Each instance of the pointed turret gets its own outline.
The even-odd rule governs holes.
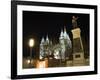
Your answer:
[[[64,34],[62,29],[60,35],[59,39],[63,39],[64,38]]]
[[[64,37],[65,39],[70,40],[69,36],[66,31],[66,27],[64,25]]]
[[[41,39],[41,44],[43,44],[45,42],[44,37]]]
[[[40,52],[39,59],[43,59],[43,57],[45,53],[44,52],[44,48],[45,42],[44,37],[42,37],[40,45]]]
[[[49,45],[49,39],[47,34],[46,39],[46,41]]]
[[[67,43],[67,44],[71,49],[72,45],[72,44],[69,36],[67,32],[66,31],[66,27],[64,25],[64,39],[66,39]]]

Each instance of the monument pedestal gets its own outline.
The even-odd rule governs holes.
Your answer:
[[[85,65],[85,60],[84,55],[83,46],[81,38],[81,33],[80,35],[81,31],[80,28],[76,28],[72,30],[73,38],[73,66],[81,66]]]

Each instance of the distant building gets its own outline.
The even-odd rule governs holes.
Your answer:
[[[64,26],[64,32],[62,29],[59,37],[59,43],[55,45],[56,44],[52,44],[52,41],[49,40],[48,35],[45,40],[44,38],[41,39],[40,48],[40,57],[38,58],[42,59],[48,57],[48,58],[52,58],[66,60],[67,59],[69,54],[70,54],[72,48],[72,44],[68,34],[67,35],[66,29]]]

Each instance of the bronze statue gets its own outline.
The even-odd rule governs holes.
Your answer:
[[[72,16],[72,22],[73,28],[77,28],[78,27],[77,22],[78,17]]]

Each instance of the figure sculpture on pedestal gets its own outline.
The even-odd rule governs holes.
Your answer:
[[[72,16],[72,24],[73,28],[77,28],[78,26],[77,25],[77,21],[78,17]]]

